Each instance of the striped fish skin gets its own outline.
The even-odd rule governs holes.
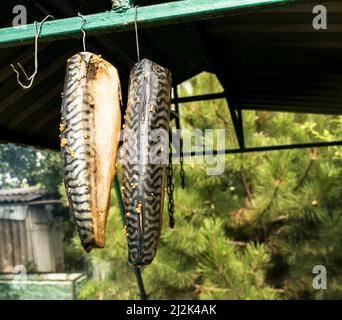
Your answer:
[[[155,153],[168,151],[168,138],[171,98],[171,72],[149,60],[145,59],[135,65],[131,72],[130,79],[127,111],[125,117],[125,126],[122,153],[122,162],[123,200],[126,213],[126,234],[128,238],[128,264],[137,268],[151,263],[155,256],[161,232],[166,166],[168,159],[168,154],[166,154],[166,161],[151,161],[150,157]],[[161,138],[159,142],[151,137],[151,132],[162,131],[167,135],[165,139]]]
[[[61,111],[60,137],[61,141],[61,152],[64,176],[64,181],[71,213],[74,219],[81,242],[86,252],[90,252],[93,248],[103,248],[105,244],[105,235],[107,218],[110,202],[110,193],[112,181],[116,170],[116,160],[121,122],[121,96],[119,76],[116,68],[96,54],[88,52],[81,52],[68,59]]]

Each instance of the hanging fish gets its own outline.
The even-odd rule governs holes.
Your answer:
[[[120,83],[118,73],[115,67],[103,59],[98,55],[87,52],[81,52],[73,56],[68,60],[67,65],[61,113],[60,134],[60,142],[65,186],[67,193],[70,210],[73,217],[84,249],[89,252],[94,248],[102,248],[105,244],[105,235],[107,218],[110,202],[110,193],[112,180],[115,174],[115,166],[121,122],[120,99],[121,101]]]
[[[127,111],[125,117],[125,125],[122,151],[123,185],[123,200],[126,213],[126,224],[125,231],[128,238],[128,264],[132,266],[142,266],[151,263],[156,253],[161,230],[166,166],[168,159],[168,138],[171,96],[171,73],[166,69],[149,60],[145,59],[135,65],[131,72],[130,79]]]

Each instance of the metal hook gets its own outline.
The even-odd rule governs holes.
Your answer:
[[[140,61],[140,56],[139,39],[138,34],[137,17],[137,10],[138,6],[136,4],[135,9],[135,33],[136,41],[137,57],[139,63]]]
[[[84,24],[86,23],[86,19],[84,17],[81,13],[78,13],[78,15],[82,20],[81,27],[81,31],[83,35],[83,51],[86,52],[86,44],[85,42],[86,34],[83,28]]]
[[[38,39],[40,36],[43,23],[49,18],[55,19],[52,15],[47,15],[39,24],[37,28],[37,21],[34,22],[35,38],[35,52],[34,50],[35,68],[34,73],[29,77],[23,67],[18,61],[17,64],[19,68],[20,68],[26,79],[26,80],[30,82],[28,85],[24,85],[20,80],[20,74],[16,69],[13,64],[11,64],[12,70],[16,73],[17,77],[17,81],[20,86],[24,89],[28,89],[32,86],[34,79],[37,74],[38,70]]]

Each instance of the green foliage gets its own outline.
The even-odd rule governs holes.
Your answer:
[[[179,166],[174,165],[176,224],[174,231],[168,228],[165,198],[164,223],[159,248],[154,262],[141,270],[147,292],[152,299],[342,299],[342,279],[340,268],[342,261],[342,184],[342,152],[340,147],[325,148],[293,150],[227,155],[224,174],[216,176],[207,176],[206,169],[212,165],[207,163],[199,164],[194,159],[185,165],[186,175],[186,190],[180,189]],[[103,262],[112,270],[103,278],[97,276],[89,281],[80,293],[80,299],[139,299],[138,290],[133,270],[127,266],[127,248],[120,217],[114,194],[108,222],[106,248],[86,255],[80,245],[76,234],[66,249],[69,257],[76,256],[96,269]],[[243,111],[246,146],[259,146],[336,140],[340,139],[342,121],[340,117],[315,115]],[[181,127],[189,129],[226,128],[225,148],[238,147],[225,99],[207,102],[186,103],[181,106]],[[213,75],[201,74],[180,87],[180,95],[199,94],[223,91]],[[312,285],[314,265],[325,265],[328,272],[328,290],[314,290]]]
[[[49,151],[40,150],[30,147],[23,147],[12,144],[0,144],[0,188],[10,188],[39,185],[46,188],[50,193],[57,193],[57,188],[61,181],[61,172],[60,157],[58,153]]]
[[[139,297],[135,276],[133,270],[127,266],[127,241],[123,231],[123,228],[118,209],[112,207],[109,213],[106,243],[106,247],[101,250],[94,250],[90,253],[86,254],[80,245],[77,235],[71,245],[80,252],[78,254],[88,261],[90,267],[93,263],[97,264],[101,261],[106,261],[110,266],[111,272],[103,279],[94,279],[88,282],[82,289],[78,298],[81,299],[104,299],[108,300],[117,299],[138,299]]]
[[[167,225],[167,197],[165,202],[164,223],[159,248],[154,262],[141,270],[149,297],[156,299],[342,299],[342,275],[340,269],[342,257],[342,152],[340,146],[327,148],[293,150],[227,155],[225,159],[225,170],[223,174],[215,176],[206,175],[206,171],[211,165],[199,158],[193,159],[186,164],[186,190],[180,188],[179,165],[174,166],[176,223],[175,230],[170,230]],[[139,299],[137,284],[133,270],[127,266],[127,246],[114,192],[112,191],[111,207],[108,222],[106,248],[86,254],[81,246],[71,218],[64,220],[65,242],[65,263],[69,271],[80,271],[86,268],[95,275],[87,283],[79,295],[79,299]],[[342,118],[334,116],[243,111],[246,146],[258,146],[339,140],[341,136]],[[67,203],[60,171],[60,156],[56,153],[4,144],[0,148],[0,188],[40,185],[52,192],[59,192],[62,199]],[[226,129],[224,148],[234,148],[238,146],[225,99],[211,101],[181,104],[181,126],[190,130],[211,128]],[[216,78],[208,74],[201,74],[180,86],[180,95],[195,95],[223,91]],[[328,272],[328,290],[315,290],[312,285],[312,270],[315,265],[324,265]],[[200,144],[211,145],[209,139],[201,139]],[[102,264],[110,272],[99,273]],[[214,137],[213,149],[218,146],[218,138]]]

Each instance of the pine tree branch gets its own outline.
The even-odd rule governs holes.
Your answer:
[[[229,239],[228,243],[241,247],[245,247],[247,244],[247,242],[238,241],[230,240]]]
[[[310,148],[310,160],[308,165],[302,177],[299,182],[293,190],[294,191],[296,191],[301,188],[304,184],[309,175],[309,173],[317,157],[317,153],[316,149],[312,148],[311,150]]]
[[[243,166],[241,166],[240,172],[239,172],[242,183],[244,187],[246,197],[247,197],[249,203],[252,203],[253,201],[253,196],[248,183],[246,178]]]
[[[311,169],[313,165],[314,161],[315,160],[310,160],[310,161],[302,177],[298,183],[294,188],[293,191],[297,191],[299,189],[303,186],[306,179],[308,178],[309,172]]]
[[[270,201],[266,208],[263,210],[262,211],[260,214],[261,215],[265,214],[268,210],[270,210],[277,196],[278,192],[280,188],[281,180],[277,179],[276,182],[276,186],[273,193]]]
[[[186,206],[179,203],[175,203],[175,207],[176,209],[178,208],[184,211],[185,212],[193,214],[196,214],[198,212],[197,208],[189,207]]]
[[[212,291],[223,292],[227,292],[231,291],[231,289],[221,288],[212,287],[201,285],[201,288],[204,288],[205,290]]]
[[[226,119],[226,118],[221,115],[218,110],[217,106],[215,106],[215,114],[217,119],[221,120],[224,124],[226,128],[229,128],[230,127],[229,123]]]
[[[196,115],[200,117],[200,119],[201,117],[203,121],[207,122],[208,120],[208,118],[205,114],[198,110],[198,107],[197,109],[193,108],[190,108],[191,111],[196,113]]]
[[[288,215],[281,215],[283,216],[279,216],[271,220],[273,221],[270,222],[274,223],[277,222],[286,221],[290,218],[289,217]]]
[[[282,295],[285,291],[285,289],[279,289],[273,288],[272,290],[276,292],[277,293],[281,293]]]

